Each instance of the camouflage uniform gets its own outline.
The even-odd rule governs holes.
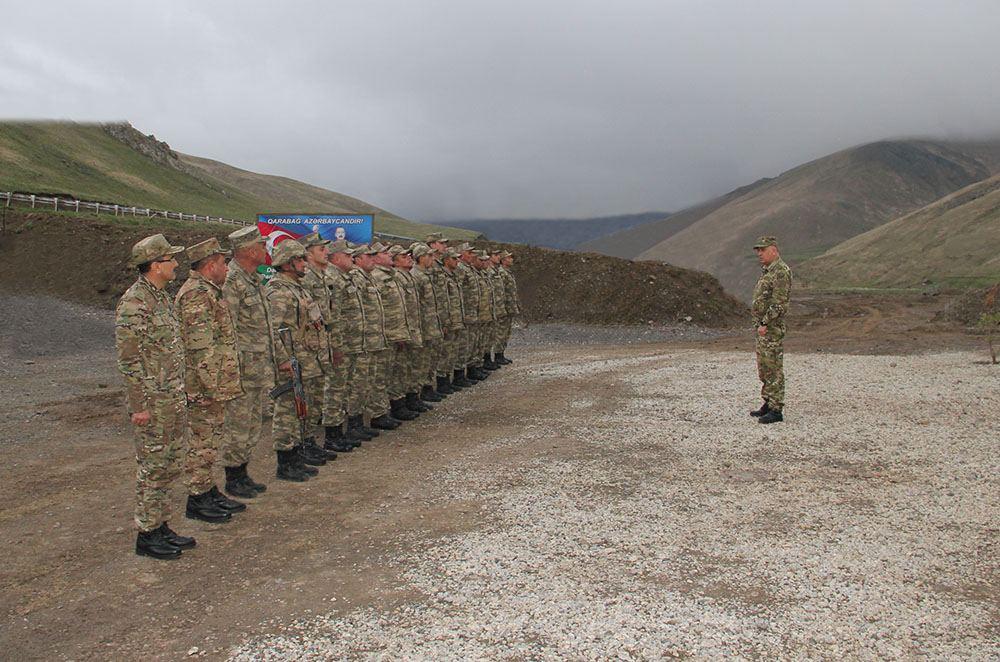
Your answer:
[[[321,420],[324,426],[340,426],[344,421],[344,411],[340,400],[341,384],[346,382],[346,365],[342,357],[335,363],[334,348],[342,345],[341,331],[342,327],[339,317],[339,312],[331,289],[332,281],[327,275],[328,269],[321,272],[315,269],[311,264],[307,264],[306,273],[301,282],[321,309],[326,333],[324,348],[319,355],[320,362],[323,369]]]
[[[372,418],[376,418],[389,412],[389,405],[386,392],[384,367],[389,344],[386,338],[384,313],[381,295],[369,273],[357,267],[348,273],[362,304],[363,322],[363,342],[364,352],[358,356],[349,377],[351,388],[348,409],[356,411],[360,410]]]
[[[240,373],[235,331],[228,307],[222,296],[222,289],[193,269],[176,296],[175,305],[181,324],[181,331],[185,354],[185,387],[188,403],[189,440],[185,460],[185,469],[189,494],[198,495],[209,491],[214,485],[212,474],[218,450],[224,441],[225,402],[243,395],[240,379]],[[192,262],[202,259],[195,252],[202,244],[191,247]]]
[[[442,268],[448,310],[446,327],[449,338],[447,345],[447,364],[450,371],[461,370],[465,369],[465,351],[468,344],[468,332],[466,328],[463,292],[458,276],[455,271]]]
[[[484,353],[491,354],[495,352],[499,353],[498,345],[504,321],[507,316],[504,292],[504,284],[499,272],[499,267],[490,264],[484,271],[490,286],[491,300],[491,310],[492,320],[489,324],[489,334]]]
[[[151,532],[170,519],[169,488],[180,474],[186,418],[184,387],[184,357],[179,321],[173,311],[169,295],[141,276],[121,297],[117,307],[115,331],[118,367],[124,378],[128,413],[150,412],[150,420],[145,426],[133,425],[137,465],[135,523],[141,533]],[[180,252],[181,247],[169,247],[169,254]],[[132,266],[144,263],[133,259]]]
[[[763,399],[771,410],[781,412],[784,404],[783,342],[786,330],[784,317],[788,307],[792,278],[790,268],[780,258],[770,264],[762,268],[762,274],[755,287],[751,309],[756,328],[762,326],[767,326],[766,334],[761,336],[755,332],[758,374],[762,384],[761,394]]]
[[[454,272],[462,294],[463,323],[466,329],[461,350],[462,356],[462,365],[459,369],[476,365],[476,353],[479,345],[481,327],[479,319],[479,307],[481,284],[481,280],[476,274],[476,270],[464,262],[459,262]],[[478,365],[482,365],[482,356],[478,355]]]
[[[324,391],[324,424],[329,425],[339,425],[346,417],[363,413],[356,397],[352,404],[351,391],[358,387],[362,393],[367,386],[367,371],[362,378],[358,373],[358,361],[364,353],[364,310],[361,294],[348,273],[332,265],[326,272],[331,295],[332,304],[338,312],[336,333],[331,334],[331,350],[342,353],[344,357],[329,383],[329,391]],[[332,418],[335,412],[339,418]],[[330,419],[326,418],[329,411]]]
[[[377,372],[379,379],[376,388],[380,389],[384,387],[388,402],[404,397],[406,392],[401,390],[402,386],[397,369],[397,353],[413,340],[413,335],[410,327],[411,323],[406,314],[406,306],[403,292],[401,287],[394,277],[394,269],[378,265],[369,274],[380,295],[384,318],[384,325],[387,348],[381,355]]]
[[[268,283],[265,289],[267,302],[270,312],[270,320],[274,351],[274,361],[276,368],[291,359],[291,347],[285,347],[278,334],[279,328],[286,327],[290,329],[296,357],[300,363],[309,411],[313,410],[321,390],[323,373],[319,358],[322,352],[326,350],[325,328],[322,312],[305,287],[293,275],[280,270]],[[301,440],[293,393],[289,391],[275,400],[272,433],[275,451],[288,451],[298,446]],[[314,436],[316,432],[312,425],[306,424],[306,437]]]
[[[418,392],[425,381],[429,366],[422,330],[422,315],[420,297],[417,284],[411,272],[405,269],[396,268],[393,277],[400,290],[404,300],[404,311],[411,340],[397,353],[397,364],[399,389],[404,394]]]
[[[492,340],[494,313],[493,290],[490,277],[486,268],[477,268],[473,270],[479,282],[477,309],[479,331],[472,364],[477,367],[484,366],[484,356],[489,350]]]
[[[507,267],[501,266],[497,269],[504,284],[504,302],[503,306],[506,311],[506,316],[501,327],[500,337],[498,343],[499,351],[501,354],[505,352],[510,338],[513,320],[516,316],[520,315],[521,311],[519,298],[516,281],[511,271]]]
[[[416,265],[409,271],[416,287],[420,308],[420,327],[424,345],[424,350],[418,371],[419,377],[418,387],[427,386],[434,388],[436,384],[436,378],[439,373],[439,367],[443,362],[444,349],[443,329],[441,320],[442,303],[438,300],[440,288],[435,287],[430,271]]]
[[[222,463],[227,467],[238,467],[248,463],[259,441],[266,409],[267,394],[277,383],[269,313],[260,279],[256,273],[249,273],[232,259],[222,291],[233,320],[239,353],[240,374],[244,395],[227,402],[225,406],[225,437]],[[234,249],[238,242],[234,238]]]

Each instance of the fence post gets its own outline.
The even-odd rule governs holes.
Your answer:
[[[54,211],[58,211],[58,196],[53,197]]]
[[[76,199],[75,204],[76,212],[79,212],[79,207],[80,203],[79,199]]]
[[[36,196],[33,194],[30,195],[31,208],[34,208],[35,206],[35,200]]]

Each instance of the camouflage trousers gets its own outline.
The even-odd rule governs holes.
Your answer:
[[[466,349],[466,361],[467,365],[475,367],[481,367],[483,363],[482,351],[483,339],[485,332],[485,324],[477,322],[469,326],[469,332],[468,345]]]
[[[270,387],[252,386],[244,386],[244,395],[225,403],[225,434],[222,453],[223,465],[227,467],[237,467],[250,462],[251,456],[259,441],[263,425],[266,400]]]
[[[395,348],[389,370],[387,388],[389,400],[394,400],[405,396],[411,389],[413,377],[415,358],[417,354],[423,347],[408,343],[404,346]]]
[[[446,371],[464,370],[467,364],[466,355],[466,349],[468,345],[468,338],[469,334],[468,329],[463,327],[462,329],[449,332],[449,340],[448,355],[449,365]]]
[[[391,348],[370,353],[371,363],[369,387],[365,404],[365,413],[373,419],[389,412],[388,372],[391,367],[396,346],[390,343]]]
[[[512,329],[513,318],[508,316],[498,321],[498,325],[497,336],[494,343],[494,351],[500,353],[505,352],[511,335]]]
[[[171,512],[169,500],[169,492],[172,485],[180,475],[182,467],[182,454],[184,450],[184,437],[187,427],[187,413],[185,401],[182,396],[178,398],[167,398],[154,401],[149,405],[151,419],[146,426],[133,426],[137,465],[136,484],[136,500],[134,520],[140,532],[151,531],[170,519]]]
[[[762,383],[761,395],[763,400],[768,403],[769,408],[779,411],[783,410],[785,390],[785,381],[783,369],[783,349],[784,329],[769,328],[766,336],[756,338],[756,358],[759,378]]]
[[[345,421],[348,397],[348,385],[349,363],[346,354],[336,366],[325,366],[326,372],[323,379],[322,412],[322,425],[327,426],[339,426]]]
[[[301,441],[300,425],[295,406],[295,400],[293,391],[288,391],[274,401],[274,410],[272,424],[272,432],[274,451],[284,451],[289,450],[299,445]],[[313,409],[315,403],[320,401],[323,387],[323,376],[305,379],[303,383],[308,411],[305,432],[306,437],[316,437],[317,433],[314,421],[315,417]]]
[[[346,412],[348,416],[356,416],[365,412],[368,394],[371,389],[372,354],[363,352],[355,354],[349,354],[344,358],[347,366],[347,391]]]
[[[188,404],[188,446],[185,454],[184,469],[188,493],[192,495],[199,495],[211,489],[214,484],[212,472],[216,462],[219,448],[224,444],[225,403],[220,401],[214,401],[207,405],[195,404]]]
[[[436,378],[439,368],[444,362],[446,354],[445,343],[443,337],[429,340],[425,339],[424,344],[424,352],[419,367],[419,380],[417,386],[420,387],[427,385],[433,387],[436,385]]]

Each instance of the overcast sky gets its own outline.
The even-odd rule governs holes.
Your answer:
[[[1000,134],[1000,6],[997,0],[670,1],[506,0],[493,2],[404,0],[322,1],[31,2],[0,0],[0,114],[8,118],[57,118],[84,121],[125,119],[185,152],[266,173],[285,175],[355,196],[415,219],[514,216],[577,216],[677,209],[846,146],[886,137],[915,134],[940,136]]]

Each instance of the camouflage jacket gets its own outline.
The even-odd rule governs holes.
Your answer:
[[[369,274],[360,268],[353,268],[348,275],[360,295],[363,307],[363,346],[365,352],[374,352],[386,349],[387,345],[384,316],[381,294]]]
[[[314,301],[306,288],[292,276],[285,272],[278,272],[265,286],[267,302],[270,310],[271,329],[274,345],[274,359],[276,367],[290,359],[292,347],[285,347],[279,336],[279,328],[288,327],[291,331],[295,354],[301,366],[303,380],[323,375],[319,358],[327,349],[324,321],[319,305]]]
[[[492,314],[493,318],[498,320],[507,317],[505,289],[504,284],[499,268],[500,267],[492,266],[484,270],[491,288],[491,300]]]
[[[327,272],[327,276],[331,297],[338,312],[340,331],[336,336],[340,343],[332,346],[334,350],[350,354],[358,354],[364,350],[365,311],[361,292],[348,273],[343,271],[337,267],[331,266]]]
[[[393,277],[393,269],[381,266],[375,266],[369,274],[381,297],[384,316],[385,334],[386,339],[391,342],[409,342],[414,338],[409,325],[405,310],[405,302],[402,289]]]
[[[521,313],[520,303],[516,280],[512,273],[508,268],[501,266],[499,269],[500,276],[504,283],[504,288],[505,306],[508,317],[514,317]]]
[[[441,312],[442,306],[438,299],[438,290],[435,286],[431,274],[433,270],[425,270],[419,266],[413,266],[409,273],[416,286],[419,299],[421,314],[421,332],[424,340],[433,340],[443,338],[443,329],[441,321]]]
[[[477,308],[478,322],[483,323],[493,322],[494,318],[493,288],[490,281],[490,277],[485,269],[474,269],[475,277],[479,279],[480,284]]]
[[[118,367],[124,378],[128,410],[130,414],[149,410],[158,399],[184,399],[184,354],[179,319],[175,316],[169,294],[157,288],[144,277],[140,277],[121,297],[116,310],[116,322],[115,331]]]
[[[192,271],[175,298],[175,309],[181,323],[181,334],[185,352],[185,377],[186,393],[189,400],[211,399],[222,401],[231,400],[243,394],[235,329],[227,303],[223,298],[221,289],[196,271]]]
[[[475,270],[464,262],[459,262],[454,272],[461,289],[462,295],[463,321],[467,324],[474,324],[479,322],[478,312],[481,286],[481,281],[477,276]]]
[[[440,327],[443,335],[448,335],[448,332],[452,330],[451,323],[451,312],[448,295],[448,283],[451,278],[451,276],[439,262],[435,261],[431,268],[426,271],[432,285],[435,297],[435,301]]]
[[[233,259],[229,264],[229,269],[222,293],[228,307],[235,330],[237,347],[239,351],[241,376],[243,387],[271,387],[275,382],[275,375],[272,337],[270,332],[269,313],[260,279],[256,273],[248,273]]]
[[[751,308],[754,321],[757,326],[768,326],[783,327],[785,313],[787,312],[792,281],[792,275],[788,266],[780,258],[769,265],[762,267],[762,274],[755,287]]]
[[[465,327],[465,318],[463,293],[458,274],[446,269],[442,269],[445,275],[445,281],[448,312],[447,330],[451,331],[459,331]]]
[[[324,365],[332,365],[332,348],[338,346],[343,342],[340,336],[342,332],[342,326],[339,319],[338,309],[329,289],[330,282],[326,273],[314,269],[312,265],[307,263],[305,276],[301,279],[302,286],[308,290],[313,299],[319,306],[322,313],[326,332],[326,344],[325,351],[321,352],[320,359]]]
[[[421,304],[417,284],[410,271],[403,269],[394,269],[393,278],[400,287],[404,300],[404,310],[407,320],[407,325],[411,334],[411,343],[417,346],[423,346],[422,319]]]

